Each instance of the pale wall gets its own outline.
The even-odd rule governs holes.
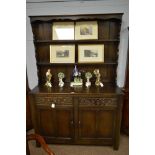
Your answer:
[[[64,2],[53,2],[35,3],[31,3],[27,2],[27,12],[26,23],[27,29],[26,36],[27,34],[26,42],[27,40],[26,44],[27,50],[26,48],[27,56],[27,70],[29,85],[30,89],[34,88],[38,83],[37,72],[35,55],[33,41],[32,30],[30,25],[30,21],[28,16],[37,15],[63,15],[67,14],[68,15],[73,14],[71,15],[78,14],[94,14],[115,13],[124,13],[122,21],[122,24],[120,36],[119,55],[118,65],[117,72],[117,85],[121,87],[125,86],[124,85],[126,63],[126,61],[128,42],[128,33],[127,28],[129,24],[129,16],[128,18],[129,12],[129,4],[128,0],[105,0],[103,1],[84,1]],[[38,1],[40,0],[34,0],[34,2]]]

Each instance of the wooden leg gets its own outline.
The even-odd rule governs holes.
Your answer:
[[[119,111],[116,112],[116,121],[115,132],[114,141],[113,148],[114,150],[118,150],[119,148],[120,134],[121,121],[122,117],[122,111],[123,99],[122,97],[119,98],[119,102],[117,103],[120,103],[119,107],[120,105]]]
[[[113,148],[114,150],[118,150],[119,148],[120,134],[120,132],[119,127],[116,131],[115,140],[114,141]]]
[[[113,146],[114,151],[115,150],[118,150],[119,148],[119,144],[117,143],[116,142]]]
[[[42,147],[46,152],[47,153],[50,155],[55,155],[52,151],[48,146],[45,141],[43,137],[37,134],[29,134],[31,135],[27,135],[26,138],[27,142],[29,140],[36,140],[36,146],[38,147],[42,146]]]

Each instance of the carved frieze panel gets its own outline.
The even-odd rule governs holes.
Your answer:
[[[102,106],[100,107],[104,106],[117,107],[117,99],[115,98],[96,98],[90,97],[92,98],[79,98],[79,105],[82,106]]]
[[[64,96],[60,97],[46,97],[36,96],[35,98],[37,105],[48,105],[52,104],[61,105],[72,105],[72,98],[70,97],[62,97]]]

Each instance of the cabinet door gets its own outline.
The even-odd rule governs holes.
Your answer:
[[[105,138],[111,138],[113,137],[114,121],[114,116],[115,112],[111,110],[112,111],[108,110],[98,110],[97,113],[97,136],[98,138],[102,137]]]
[[[83,139],[92,138],[92,139],[95,138],[112,138],[113,134],[114,122],[114,114],[115,112],[111,110],[92,109],[88,109],[89,108],[85,109],[80,109],[79,112],[79,137]]]
[[[94,144],[112,144],[112,140],[113,140],[115,126],[114,125],[116,113],[116,107],[117,105],[114,99],[110,103],[109,99],[88,98],[87,98],[85,99],[81,99],[79,100],[84,102],[79,102],[79,112],[78,116],[79,120],[79,132],[78,139],[79,137],[79,142],[82,143],[89,144],[87,143]]]
[[[43,96],[36,96],[36,101],[37,105],[36,106],[37,110],[38,126],[40,132],[47,140],[48,141],[52,143],[66,143],[72,141],[74,138],[74,131],[73,112],[73,101],[71,97],[57,96],[50,96],[47,95]]]
[[[73,139],[74,130],[73,123],[73,109],[71,108],[58,108],[52,109],[38,108],[39,124],[40,133],[44,136],[48,138],[52,142],[58,142],[62,143],[72,141]]]
[[[80,109],[79,112],[79,137],[83,139],[83,138],[87,139],[88,138],[95,138],[96,136],[96,126],[97,122],[96,115],[96,110],[86,109]]]
[[[37,113],[39,120],[39,129],[42,135],[45,136],[49,136],[54,137],[55,135],[56,130],[55,115],[55,111],[53,110],[48,109],[44,109],[38,108],[38,115]]]

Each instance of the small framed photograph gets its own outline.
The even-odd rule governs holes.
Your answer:
[[[74,40],[74,22],[54,22],[52,28],[52,39],[55,40]]]
[[[76,22],[75,29],[75,40],[79,40],[90,39],[98,39],[98,25],[97,21],[88,21],[82,22],[82,21],[80,22]]]
[[[98,45],[94,44],[96,45],[79,45],[78,48],[78,62],[81,63],[103,63],[104,61],[104,47],[103,43],[102,45]]]
[[[50,63],[74,63],[75,61],[75,45],[50,45]]]

